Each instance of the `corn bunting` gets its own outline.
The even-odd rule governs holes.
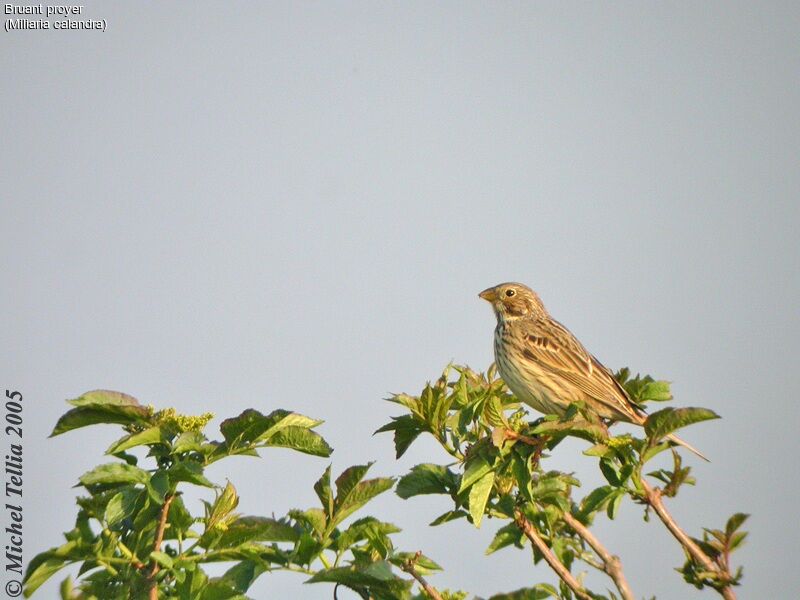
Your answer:
[[[601,418],[643,425],[647,416],[634,402],[608,369],[589,353],[569,330],[550,316],[537,294],[527,286],[517,283],[503,283],[485,290],[478,295],[491,304],[497,318],[494,340],[495,359],[500,375],[517,398],[542,413],[563,415],[570,404],[579,401]],[[667,438],[706,459],[701,453],[684,441],[670,434]]]

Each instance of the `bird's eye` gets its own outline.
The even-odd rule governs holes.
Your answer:
[[[505,295],[508,297],[512,297],[514,296],[516,292],[512,289],[508,289],[507,291],[506,289]]]

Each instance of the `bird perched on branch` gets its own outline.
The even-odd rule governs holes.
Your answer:
[[[541,413],[563,415],[571,403],[583,402],[588,409],[603,419],[644,425],[646,414],[634,402],[608,369],[595,358],[568,329],[551,317],[536,292],[523,284],[510,282],[497,285],[481,292],[479,296],[491,304],[497,318],[494,339],[495,360],[501,377],[516,397]],[[672,434],[667,438],[707,460],[700,452]]]

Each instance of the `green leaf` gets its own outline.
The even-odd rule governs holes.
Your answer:
[[[434,561],[425,555],[408,552],[396,552],[389,560],[390,563],[401,568],[408,561],[413,561],[414,565],[415,571],[423,576],[431,574],[437,571],[442,571],[442,567]]]
[[[745,513],[734,513],[728,520],[725,527],[726,535],[729,537],[746,521],[749,515]]]
[[[509,519],[513,519],[515,511],[519,498],[515,497],[510,494],[504,494],[499,496],[492,506],[492,511]]]
[[[597,510],[602,510],[617,492],[616,488],[607,485],[595,489],[581,501],[580,509],[576,517],[583,523],[590,524],[593,515]]]
[[[747,536],[747,532],[734,532],[730,537],[728,545],[731,552],[741,546]]]
[[[392,567],[390,567],[388,562],[384,560],[378,560],[364,568],[361,572],[380,581],[390,581],[394,579],[394,575],[392,572]]]
[[[135,509],[138,500],[142,492],[133,487],[126,487],[114,495],[108,503],[105,510],[104,520],[106,521],[110,528],[131,516]]]
[[[128,464],[134,466],[138,465],[138,458],[134,455],[124,452],[120,452],[113,454],[113,456],[122,460]]]
[[[602,458],[604,457],[613,458],[615,454],[614,450],[605,444],[596,444],[591,447],[583,452],[584,455],[589,456],[594,456]]]
[[[498,397],[492,396],[485,402],[483,410],[483,415],[486,422],[493,427],[507,427],[508,423],[504,413],[501,401]]]
[[[149,473],[137,467],[124,463],[108,463],[99,466],[86,473],[79,478],[80,484],[86,487],[97,485],[120,484],[126,483],[133,484],[144,484],[149,483],[150,479]]]
[[[683,427],[696,423],[712,419],[716,419],[720,416],[708,409],[702,408],[685,407],[687,408],[665,408],[649,415],[645,423],[645,430],[647,434],[651,439],[658,440]]]
[[[475,526],[480,527],[481,522],[495,479],[495,471],[490,471],[482,476],[480,479],[471,486],[469,494],[469,512]]]
[[[216,545],[219,549],[231,548],[247,542],[295,542],[299,539],[300,531],[285,521],[255,516],[245,516],[237,519],[227,525]]]
[[[456,394],[454,392],[453,394],[445,395],[441,398],[431,419],[432,425],[436,431],[441,431],[445,428],[450,409],[454,403]]]
[[[625,384],[628,380],[630,376],[630,370],[627,366],[620,369],[620,370],[613,374],[614,378],[621,384]]]
[[[349,467],[343,471],[335,481],[337,491],[334,503],[334,512],[340,506],[347,501],[347,497],[351,493],[366,474],[374,462],[370,462],[364,465],[356,465]]]
[[[389,563],[385,561],[377,561],[362,569],[354,567],[340,567],[322,570],[310,578],[306,583],[328,582],[341,584],[356,590],[366,587],[380,586],[395,579]]]
[[[179,537],[186,537],[186,532],[195,522],[194,518],[189,512],[184,503],[181,495],[177,495],[173,500],[169,510],[167,523],[169,524],[165,532],[165,539],[176,539]],[[160,505],[158,508],[160,513]]]
[[[608,482],[613,486],[617,487],[621,485],[620,473],[616,465],[611,460],[603,458],[599,462],[599,466],[602,473]]]
[[[488,600],[545,600],[548,598],[555,598],[557,599],[561,597],[557,590],[552,585],[546,584],[538,584],[530,588],[526,588],[507,593],[494,595]]]
[[[314,489],[322,505],[324,513],[329,517],[333,516],[334,499],[331,487],[331,466],[329,465],[319,480],[314,485]]]
[[[651,381],[646,383],[640,393],[639,398],[642,401],[655,401],[659,402],[672,400],[673,397],[670,388],[670,383],[666,381]]]
[[[73,562],[89,557],[78,542],[70,541],[59,547],[53,548],[37,555],[28,563],[23,581],[25,585],[25,596],[28,597],[54,574],[62,568]]]
[[[429,524],[431,526],[437,526],[453,520],[456,520],[468,516],[468,513],[462,510],[458,509],[445,512]]]
[[[423,431],[419,422],[411,415],[405,415],[398,417],[392,417],[393,420],[376,431],[375,433],[394,431],[394,440],[396,455],[398,459],[402,456],[414,441]]]
[[[216,525],[225,522],[234,509],[238,506],[239,498],[235,488],[229,481],[222,492],[217,498],[211,507],[206,522],[206,531],[212,530]]]
[[[571,541],[563,537],[555,537],[552,539],[551,550],[556,557],[568,570],[570,569],[575,557],[575,553],[571,544]]]
[[[96,390],[85,393],[76,399],[66,401],[76,407],[87,407],[108,408],[121,407],[125,408],[132,407],[139,407],[143,408],[135,398],[129,395],[119,392],[108,390]]]
[[[74,586],[71,575],[66,577],[61,583],[59,588],[60,596],[61,600],[73,600],[74,596]]]
[[[324,534],[328,520],[327,515],[320,509],[316,508],[312,508],[305,511],[293,510],[289,512],[289,516],[297,522],[304,525],[310,526],[314,531],[316,533],[321,536]]]
[[[404,499],[423,494],[451,494],[458,489],[458,476],[446,467],[439,465],[427,463],[414,466],[411,471],[400,479],[396,491],[397,495]]]
[[[643,453],[641,462],[643,464],[649,461],[656,456],[662,452],[670,448],[670,444],[668,442],[665,442],[654,445],[656,446],[647,446]]]
[[[179,598],[190,600],[203,600],[204,593],[208,588],[208,579],[204,571],[200,568],[196,568],[186,572],[186,576],[183,582],[178,582],[176,586],[176,591]]]
[[[186,482],[205,487],[214,487],[214,484],[203,475],[203,466],[199,463],[192,460],[184,460],[176,459],[174,463],[168,470],[169,481],[174,485],[180,482]]]
[[[341,552],[346,550],[359,541],[366,539],[371,539],[399,532],[401,529],[390,523],[382,522],[373,517],[365,517],[354,522],[335,539],[335,547],[337,551]]]
[[[68,564],[64,559],[58,558],[50,558],[40,563],[34,571],[26,574],[25,597],[28,597],[54,574],[64,567]]]
[[[621,384],[636,403],[644,403],[650,400],[667,400],[671,398],[669,391],[669,382],[659,381],[655,381],[650,375],[640,376],[638,373],[634,378],[629,378],[630,372],[625,369],[626,373],[619,372],[616,377]],[[647,396],[653,396],[651,399]]]
[[[106,450],[106,454],[114,454],[125,451],[130,448],[142,445],[151,445],[159,443],[164,443],[168,438],[166,434],[159,425],[140,432],[131,434],[120,439],[115,442]]]
[[[151,410],[139,404],[136,399],[123,393],[104,390],[94,390],[68,402],[77,408],[70,410],[59,419],[50,435],[55,436],[79,428],[99,423],[118,424],[147,424],[152,416]]]
[[[400,404],[405,407],[410,411],[416,413],[420,413],[419,403],[419,399],[406,394],[400,393],[402,394],[396,394],[387,399],[389,401],[395,403]]]
[[[179,454],[190,452],[195,452],[205,454],[213,449],[212,445],[208,443],[206,436],[202,433],[198,431],[187,431],[180,434],[173,443],[173,452]]]
[[[331,455],[332,449],[320,434],[303,427],[295,426],[287,426],[269,436],[267,440],[263,442],[263,446],[274,447],[283,447],[291,449],[314,456],[327,457]]]
[[[487,460],[483,453],[477,453],[467,460],[464,474],[462,478],[458,493],[461,493],[487,474],[493,467]]]
[[[615,491],[615,495],[612,496],[606,510],[608,517],[613,520],[617,514],[623,498],[626,496],[624,490],[619,490],[619,489]]]
[[[280,409],[274,411],[267,416],[254,409],[247,409],[238,416],[233,418],[227,419],[221,423],[220,428],[227,444],[232,448],[246,445],[257,442],[265,442],[279,431],[288,427],[295,427],[310,429],[323,422],[288,411]]]
[[[494,538],[486,550],[486,555],[490,555],[498,550],[513,544],[519,547],[522,547],[522,536],[524,535],[516,525],[512,523],[500,528],[497,532]]]
[[[343,499],[338,493],[335,506],[335,516],[333,524],[337,525],[376,496],[392,488],[395,482],[394,478],[375,478],[358,483]]]
[[[173,566],[173,559],[167,554],[161,551],[152,551],[150,554],[150,559],[151,559],[161,566],[170,570]]]
[[[158,503],[163,503],[166,495],[169,489],[169,477],[165,471],[157,471],[152,476],[146,487],[154,501]]]
[[[212,579],[205,586],[202,590],[202,596],[200,596],[199,600],[251,600],[253,599],[243,594],[238,593],[232,589],[229,583]]]
[[[540,475],[535,483],[531,485],[531,497],[541,503],[547,505],[554,505],[558,507],[562,510],[569,510],[570,503],[567,499],[571,487],[581,485],[578,480],[566,474],[555,471],[551,471]]]
[[[292,556],[292,561],[301,565],[309,565],[324,549],[321,543],[307,532],[303,532],[296,544]]]
[[[267,570],[266,566],[259,561],[248,560],[244,560],[227,570],[223,576],[215,580],[230,587],[231,590],[238,593],[246,593],[256,579]]]

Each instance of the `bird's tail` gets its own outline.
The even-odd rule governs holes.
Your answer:
[[[710,460],[699,451],[688,443],[679,438],[673,434],[671,434],[666,437],[672,442],[687,449],[705,461],[710,462]]]

